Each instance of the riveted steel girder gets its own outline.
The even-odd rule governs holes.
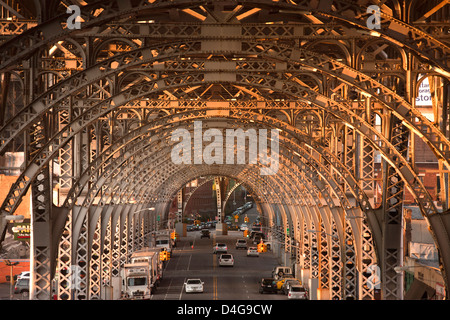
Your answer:
[[[87,277],[76,297],[99,297],[101,278],[107,283],[132,251],[142,247],[154,225],[140,210],[151,205],[167,215],[170,201],[185,183],[204,174],[234,178],[251,188],[271,228],[285,228],[279,235],[286,252],[292,252],[292,244],[299,239],[310,245],[301,247],[309,255],[305,262],[325,290],[334,281],[330,279],[332,246],[340,245],[343,262],[345,251],[352,253],[354,268],[344,269],[350,289],[333,292],[337,296],[371,297],[370,290],[356,288],[358,272],[368,273],[372,263],[379,261],[386,275],[383,279],[385,298],[397,298],[398,280],[392,274],[395,266],[401,259],[398,248],[390,239],[392,231],[398,236],[404,187],[409,190],[428,222],[440,253],[445,281],[450,267],[448,195],[444,210],[437,206],[424,186],[408,153],[408,137],[414,135],[426,143],[439,161],[442,179],[450,168],[450,140],[448,134],[448,104],[439,96],[448,85],[450,44],[444,30],[448,25],[422,23],[443,7],[429,8],[418,21],[413,21],[413,4],[402,7],[380,4],[380,27],[373,31],[366,23],[371,16],[371,1],[281,1],[259,0],[237,1],[128,1],[114,0],[80,5],[83,22],[79,31],[67,28],[68,16],[63,5],[53,12],[42,6],[45,22],[19,25],[25,14],[18,8],[11,26],[32,29],[9,32],[1,22],[0,64],[2,92],[0,110],[0,153],[10,150],[23,139],[25,143],[25,164],[1,207],[1,216],[14,213],[28,189],[32,189],[34,230],[52,230],[48,238],[37,237],[33,260],[37,271],[32,295],[37,298],[50,297],[50,279],[58,240],[61,271],[75,263]],[[171,144],[166,142],[175,128],[189,128],[196,119],[218,128],[274,128],[280,131],[280,169],[276,176],[260,176],[256,165],[194,165],[177,166],[169,160]],[[415,106],[415,96],[423,77],[431,77],[439,83],[433,86],[433,111],[440,119],[429,120]],[[384,205],[374,212],[372,191],[374,151],[383,157]],[[61,207],[51,206],[54,183],[50,178],[54,161],[59,161],[64,203]],[[5,93],[11,84],[23,88],[22,101],[10,112],[6,110],[11,98]],[[339,240],[317,234],[306,234],[305,226],[337,235]],[[384,130],[376,129],[374,113],[383,119]],[[392,84],[390,76],[399,79],[406,91]],[[363,213],[366,219],[342,219]],[[93,269],[82,264],[92,256]],[[61,274],[62,281],[69,281],[70,274]],[[59,293],[71,296],[72,288]],[[333,285],[345,282],[341,277]],[[373,256],[374,245],[379,259]],[[295,230],[293,237],[285,231]]]

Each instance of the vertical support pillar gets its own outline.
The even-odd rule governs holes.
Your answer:
[[[89,229],[90,227],[89,235],[91,236],[90,241],[92,243],[90,252],[89,267],[89,289],[88,300],[96,300],[100,299],[101,281],[102,260],[101,259],[101,227],[102,223],[100,214],[97,216],[90,212],[89,223]]]
[[[294,235],[295,243],[293,244],[297,247],[294,248],[295,256],[295,265],[294,269],[295,275],[298,279],[300,279],[302,264],[303,266],[303,254],[302,250],[303,246],[302,228],[303,222],[303,213],[302,215],[298,203],[294,207],[295,224]]]
[[[442,115],[440,119],[440,128],[443,133],[447,139],[450,139],[450,81],[447,79],[443,79],[442,92]],[[449,173],[444,171],[446,168],[442,160],[439,160],[439,177],[440,182],[439,186],[440,190],[440,199],[442,203],[442,210],[445,211],[450,209],[450,182]]]
[[[145,224],[144,217],[146,215],[142,212],[140,212],[139,215],[139,239],[138,243],[139,249],[140,251],[144,246],[145,240],[144,242],[145,236]]]
[[[50,213],[52,205],[51,196],[49,168],[46,166],[38,175],[35,181],[32,182],[32,190],[31,194],[32,200],[32,233],[31,246],[32,250],[30,260],[31,277],[30,286],[30,299],[35,300],[50,300],[52,296],[51,278],[52,258],[52,244],[51,240],[52,232],[51,213]]]
[[[222,214],[222,192],[221,179],[220,177],[216,177],[214,178],[214,182],[216,193],[216,204],[217,212],[218,222],[216,225],[216,233],[226,235],[227,233],[227,225],[223,223]]]
[[[320,275],[320,260],[319,256],[320,252],[320,231],[314,228],[314,224],[311,220],[312,230],[318,231],[316,232],[310,232],[311,247],[310,248],[310,262],[311,270],[310,277],[312,278],[319,279]]]
[[[104,209],[104,216],[102,212],[102,242],[103,242],[101,254],[102,267],[101,270],[102,286],[101,291],[102,297],[105,292],[105,288],[110,286],[111,271],[111,267],[112,237],[112,226],[111,212],[113,209],[112,204],[108,207]]]
[[[178,208],[176,221],[178,222],[182,222],[183,212],[183,188],[182,188],[178,191],[177,196],[177,202]]]
[[[64,230],[61,237],[60,242],[58,249],[58,273],[57,294],[58,300],[64,300],[71,299],[71,272],[72,250],[72,229],[73,209],[69,211]]]
[[[222,221],[222,201],[221,192],[222,194],[220,179],[219,177],[215,177],[214,180],[214,182],[216,190],[216,201],[217,213],[218,219],[221,224]]]
[[[134,251],[135,228],[135,213],[134,215],[135,208],[133,207],[128,215],[128,241],[127,260],[128,262],[131,256],[131,255]]]
[[[403,253],[401,249],[402,233],[401,222],[402,224],[403,206],[404,184],[401,178],[393,168],[383,159],[383,183],[384,187],[383,194],[383,222],[382,229],[383,233],[382,264],[382,294],[384,300],[389,300],[402,299],[403,291],[401,283],[401,276],[393,269],[402,263]],[[409,131],[398,119],[391,115],[387,124],[388,135],[393,145],[397,148],[399,152],[406,156],[408,148],[408,143]]]
[[[329,234],[331,234],[327,229],[324,223],[323,219],[321,219],[321,226],[322,234],[321,232],[320,251],[320,282],[321,300],[330,300],[329,288],[330,290],[330,258],[331,254],[330,249],[331,238]],[[322,207],[318,210],[323,211],[324,207]]]
[[[343,282],[342,271],[343,271],[341,255],[341,246],[337,228],[336,221],[332,218],[332,232],[330,254],[330,286],[331,300],[340,300],[342,295],[342,288]]]
[[[72,284],[74,287],[75,295],[76,293],[75,299],[79,300],[83,300],[87,299],[87,292],[88,284],[87,286],[88,272],[88,249],[87,218],[87,214],[83,220],[81,228],[77,242],[76,252],[77,258],[76,260],[77,264],[71,267],[74,274],[72,278]]]
[[[361,289],[361,300],[374,300],[376,297],[376,293],[381,289],[380,282],[380,269],[377,264],[375,252],[373,242],[374,244],[374,240],[371,231],[365,218],[362,222],[362,269],[361,276],[362,280]]]
[[[129,226],[128,214],[131,208],[128,204],[122,212],[120,220],[121,224],[121,235],[120,239],[121,243],[120,248],[120,268],[122,268],[124,264],[125,264],[129,261],[127,260],[128,254],[128,238],[129,232],[128,234]]]
[[[121,216],[120,214],[122,210],[122,206],[117,206],[113,216],[112,222],[112,246],[111,273],[111,277],[119,277],[120,273],[120,260],[121,238],[120,226],[121,224]]]
[[[133,236],[133,251],[131,252],[134,252],[140,249],[139,242],[140,240],[141,224],[139,213],[140,214],[139,212],[133,215],[134,220],[133,227],[134,225]],[[157,223],[160,224],[160,223],[161,222]]]
[[[348,300],[354,300],[358,299],[357,289],[358,281],[358,275],[356,257],[356,253],[354,239],[350,223],[348,220],[344,220],[345,226],[345,242],[344,249],[345,254],[344,277],[344,282],[343,299]]]
[[[302,255],[303,259],[302,272],[302,283],[306,283],[310,277],[311,269],[311,234],[307,231],[310,229],[309,224],[307,217],[308,217],[306,212],[307,210],[306,208],[302,211],[304,212],[302,229]]]

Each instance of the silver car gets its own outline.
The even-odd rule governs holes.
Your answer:
[[[29,286],[30,278],[24,278],[17,280],[17,281],[14,288],[14,293],[17,294],[27,292],[29,292]]]
[[[238,239],[236,242],[236,249],[241,249],[239,248],[246,249],[247,249],[247,241],[244,239]]]
[[[254,256],[259,257],[259,253],[257,247],[249,247],[247,251],[247,256]]]
[[[308,300],[308,294],[307,289],[299,285],[291,285],[289,288],[288,295],[288,299],[299,299]]]
[[[213,252],[216,253],[222,252],[223,253],[227,253],[227,245],[224,243],[217,243],[213,248]]]
[[[234,266],[234,259],[232,255],[230,254],[221,254],[219,257],[219,266]]]

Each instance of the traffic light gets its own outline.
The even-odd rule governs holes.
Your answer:
[[[258,243],[257,248],[258,252],[267,252],[267,245],[265,244],[261,241],[262,242]]]
[[[170,253],[165,250],[164,250],[162,251],[161,251],[159,255],[160,257],[160,261],[168,261],[170,258]]]
[[[249,222],[249,218],[247,216],[244,218],[244,222],[248,223]]]
[[[171,239],[176,241],[179,235],[178,233],[174,231],[174,232],[171,233]]]

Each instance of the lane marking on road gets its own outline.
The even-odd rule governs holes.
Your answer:
[[[218,300],[217,280],[217,276],[214,276],[213,279],[213,300]]]
[[[192,254],[190,254],[189,259],[188,266],[187,267],[187,271],[189,271],[190,266],[191,262]]]
[[[185,283],[187,278],[184,278],[183,282],[183,286],[182,284],[180,294],[178,300],[181,300],[182,295],[184,287],[185,287],[184,283]]]
[[[172,277],[170,281],[170,282],[167,288],[166,294],[165,295],[164,300],[167,300],[167,296],[169,293],[170,289],[173,279]]]

